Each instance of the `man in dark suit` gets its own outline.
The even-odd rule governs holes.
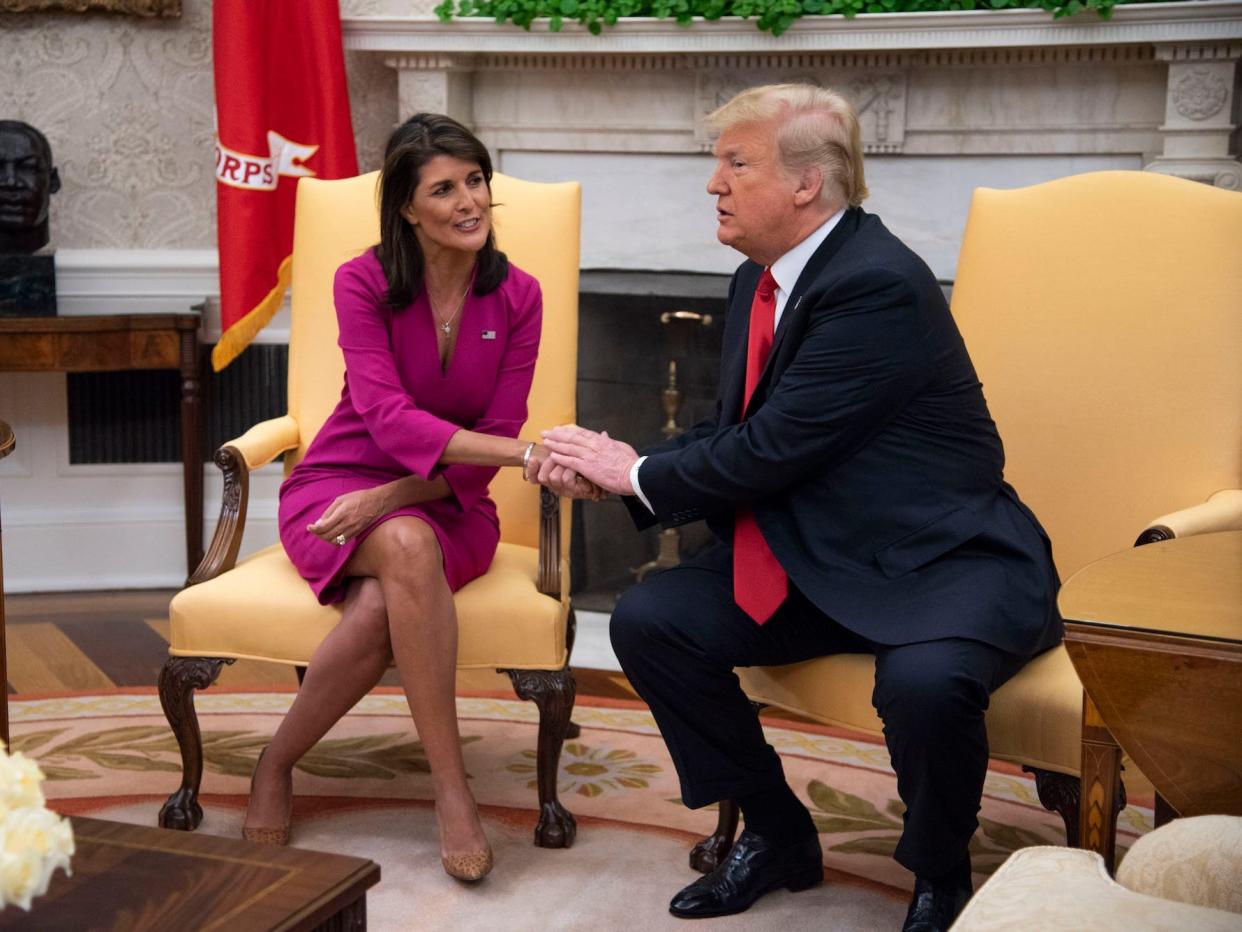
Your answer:
[[[579,475],[626,499],[640,524],[674,525],[705,518],[721,541],[700,555],[625,592],[613,614],[610,634],[624,670],[653,711],[679,773],[684,802],[694,809],[728,797],[738,799],[747,828],[722,866],[674,896],[670,910],[685,918],[743,911],[770,889],[811,887],[822,879],[822,853],[812,818],[790,788],[733,671],[734,666],[785,664],[837,652],[871,652],[877,658],[874,698],[907,812],[895,858],[917,876],[905,930],[946,929],[972,891],[968,844],[974,831],[988,759],[984,714],[991,692],[1062,635],[1054,600],[1058,582],[1044,531],[1002,477],[1003,449],[970,359],[935,278],[923,262],[859,204],[866,195],[857,115],[842,96],[810,85],[779,85],[746,91],[707,118],[719,134],[709,192],[717,197],[718,239],[746,255],[730,286],[716,415],[641,457],[625,443],[571,425],[544,433],[552,455],[540,478],[568,492]]]

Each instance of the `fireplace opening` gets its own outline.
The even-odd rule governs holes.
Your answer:
[[[621,270],[583,270],[580,281],[577,423],[630,443],[640,451],[708,416],[713,411],[729,275]],[[596,503],[574,502],[571,556],[571,590],[576,608],[610,612],[619,594],[644,574],[699,551],[712,537],[702,522],[662,533],[657,527],[638,533],[624,504],[617,498]]]

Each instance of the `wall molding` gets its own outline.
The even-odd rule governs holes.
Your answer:
[[[58,307],[62,316],[135,313],[185,313],[203,304],[204,324],[199,338],[207,343],[215,343],[220,337],[218,252],[214,249],[66,249],[57,249],[55,256]],[[284,307],[256,340],[262,343],[287,343],[289,326],[287,299]]]

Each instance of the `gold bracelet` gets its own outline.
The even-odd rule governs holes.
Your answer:
[[[536,444],[537,443],[532,441],[526,447],[522,457],[522,479],[529,481],[527,474],[528,464]]]

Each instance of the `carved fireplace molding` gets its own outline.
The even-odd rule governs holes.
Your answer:
[[[1242,0],[1195,0],[1117,7],[1108,23],[1085,17],[1055,21],[1038,10],[804,17],[779,39],[760,32],[748,21],[697,22],[687,29],[665,20],[631,19],[597,37],[572,22],[555,34],[538,24],[531,32],[487,20],[461,19],[444,24],[431,17],[344,17],[345,46],[376,53],[398,72],[398,113],[438,109],[469,123],[492,148],[513,151],[644,153],[698,153],[710,147],[700,117],[742,87],[775,80],[806,80],[847,90],[860,109],[869,153],[945,156],[1133,153],[1147,167],[1234,189],[1242,188],[1242,166],[1231,148],[1238,59],[1242,57]]]

